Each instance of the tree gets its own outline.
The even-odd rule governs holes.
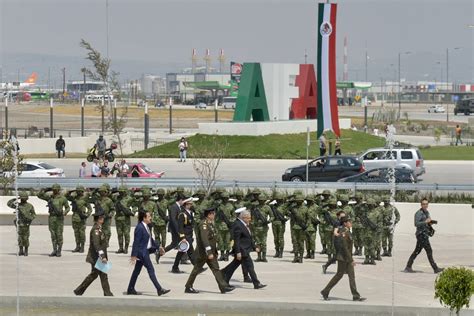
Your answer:
[[[464,306],[469,307],[470,298],[474,293],[474,273],[472,270],[461,267],[460,268],[454,267],[450,267],[443,271],[437,278],[435,282],[435,298],[439,298],[441,304],[447,307],[452,311],[455,311],[458,316],[460,311]]]
[[[213,136],[202,137],[199,143],[192,144],[193,168],[197,174],[201,183],[201,187],[208,196],[214,187],[217,180],[217,171],[226,153],[228,146],[227,140],[220,142],[217,135],[211,135]],[[212,146],[204,146],[204,143],[210,144],[211,142]]]
[[[88,42],[81,38],[80,46],[88,51],[86,59],[92,62],[93,66],[93,70],[84,67],[80,70],[85,73],[87,77],[97,81],[101,81],[103,83],[107,97],[107,101],[108,107],[106,112],[107,114],[107,121],[104,127],[105,130],[112,130],[117,140],[120,152],[120,157],[123,158],[123,146],[125,141],[121,139],[120,134],[126,126],[127,120],[128,106],[122,107],[120,113],[115,114],[114,108],[112,104],[110,96],[113,91],[117,91],[116,95],[120,96],[120,86],[118,80],[119,73],[111,70],[110,69],[111,60],[106,57],[102,57],[101,53],[97,50]],[[102,105],[98,106],[98,110],[102,111]]]
[[[18,155],[17,147],[17,142],[11,142],[3,139],[0,143],[0,187],[3,195],[8,194],[10,187],[14,183],[15,179],[15,168],[19,169],[18,170],[18,174],[21,174],[21,163],[23,159],[22,156]]]

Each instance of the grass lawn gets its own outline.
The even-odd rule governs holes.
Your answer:
[[[267,159],[306,159],[306,133],[300,134],[293,134],[279,135],[275,134],[263,136],[221,136],[203,135],[199,134],[188,138],[189,147],[188,156],[193,158],[193,146],[199,147],[199,152],[210,152],[216,143],[223,144],[227,142],[228,146],[224,156],[227,158],[244,158]],[[341,142],[342,154],[353,154],[360,153],[368,148],[384,146],[385,142],[383,138],[351,130],[342,130]],[[139,158],[173,158],[177,156],[178,152],[178,141],[176,141],[135,153],[130,157]],[[311,136],[310,157],[314,157],[319,155],[319,146],[316,137],[316,133],[312,132]]]
[[[474,146],[433,146],[435,147],[424,148],[420,148],[422,155],[425,160],[474,160]]]

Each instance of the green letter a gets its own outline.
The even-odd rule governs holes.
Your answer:
[[[250,121],[251,117],[255,121],[268,121],[269,117],[265,92],[260,63],[244,63],[239,88],[235,111],[234,114],[233,121]]]

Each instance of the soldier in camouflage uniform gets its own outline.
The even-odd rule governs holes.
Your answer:
[[[293,203],[291,204],[289,209],[290,223],[294,236],[294,256],[293,263],[303,263],[305,232],[308,226],[308,215],[307,208],[304,204],[304,196],[301,194],[296,194],[293,198]]]
[[[272,230],[274,238],[275,252],[274,258],[282,258],[284,249],[284,239],[285,229],[288,213],[286,206],[284,202],[284,195],[280,192],[275,192],[274,197],[276,203],[269,205],[272,211]]]
[[[338,226],[339,221],[337,217],[337,212],[339,211],[337,207],[337,202],[336,198],[331,196],[329,198],[321,209],[319,216],[320,223],[320,231],[323,231],[323,235],[326,243],[326,251],[328,258],[326,265],[326,269],[333,261],[333,259],[336,254],[333,240],[334,234],[334,228]],[[323,272],[325,270],[323,266]]]
[[[206,198],[206,192],[202,189],[198,189],[193,195],[193,197],[200,199],[196,201],[193,206],[194,214],[195,229],[198,229],[200,223],[204,218],[204,211],[209,208],[213,207],[212,200],[208,198]]]
[[[330,242],[330,240],[327,240],[327,234],[325,234],[325,229],[324,231],[325,226],[325,222],[322,218],[320,214],[318,214],[319,219],[321,223],[319,229],[319,233],[322,246],[322,250],[319,254],[327,254],[327,249],[328,245]],[[322,208],[327,207],[327,202],[332,195],[330,191],[328,190],[323,190],[323,192],[319,195],[321,199],[321,201],[319,211],[320,212],[322,211]]]
[[[141,197],[142,199],[138,207],[139,212],[147,212],[153,215],[158,213],[158,208],[157,204],[153,201],[151,199],[151,191],[149,187],[144,185],[141,189]],[[156,262],[159,263],[160,256],[159,251],[155,253],[156,258]]]
[[[361,221],[364,226],[363,237],[364,251],[365,259],[363,264],[370,264],[375,265],[376,253],[378,234],[380,234],[382,225],[381,224],[381,218],[382,218],[377,205],[376,200],[372,198],[368,198],[366,203],[367,205],[366,213],[362,214]]]
[[[68,192],[65,197],[71,202],[72,210],[72,226],[74,233],[76,244],[76,248],[71,252],[78,252],[83,253],[86,240],[86,223],[87,219],[92,213],[92,207],[91,207],[88,195],[85,194],[85,188],[82,186],[77,186],[76,190]]]
[[[220,250],[221,254],[217,261],[228,261],[229,253],[231,246],[230,242],[231,238],[230,233],[230,229],[232,225],[235,220],[234,211],[234,206],[229,201],[229,193],[224,191],[221,195],[222,202],[216,206],[216,211],[217,211],[215,223],[216,225],[217,233],[218,249]]]
[[[48,202],[49,214],[48,224],[50,233],[53,247],[53,252],[48,256],[52,257],[54,256],[61,257],[61,253],[63,242],[64,216],[70,211],[70,207],[68,202],[66,198],[60,193],[61,187],[57,184],[52,185],[52,195],[48,191],[50,190],[41,190],[37,197]]]
[[[130,241],[131,217],[135,215],[136,202],[134,198],[130,195],[127,187],[122,185],[118,189],[118,196],[114,199],[115,205],[115,221],[118,240],[119,248],[116,252],[118,254],[122,253],[127,255]]]
[[[305,240],[306,248],[307,252],[306,259],[315,259],[315,253],[317,228],[320,223],[318,217],[319,209],[318,211],[319,206],[315,202],[315,197],[309,194],[306,198],[307,203],[308,221],[308,227],[305,233]]]
[[[361,256],[362,252],[363,244],[362,239],[364,228],[361,222],[361,214],[365,214],[367,205],[363,200],[363,196],[361,192],[356,192],[354,198],[356,204],[353,205],[353,212],[354,216],[352,222],[352,230],[353,244],[355,249],[354,254],[356,256]]]
[[[27,202],[28,198],[28,194],[25,192],[20,192],[19,195],[20,202],[15,197],[7,202],[7,206],[14,209],[18,208],[18,215],[14,222],[17,228],[18,232],[18,236],[19,256],[28,256],[29,241],[30,229],[30,225],[36,216],[35,211],[33,205]]]
[[[267,262],[266,256],[267,248],[267,237],[269,228],[268,225],[273,219],[273,215],[270,206],[265,203],[267,199],[265,195],[259,194],[257,203],[253,202],[253,207],[252,205],[251,212],[252,220],[251,224],[254,233],[255,243],[261,250],[258,255],[256,262]]]
[[[155,202],[157,206],[157,212],[152,214],[153,231],[155,236],[155,240],[159,246],[165,247],[166,243],[167,231],[166,231],[168,220],[169,222],[168,213],[168,201],[164,198],[165,194],[165,190],[160,188],[156,193],[157,198]]]
[[[92,199],[94,204],[95,212],[100,213],[104,212],[104,222],[102,226],[102,230],[107,238],[107,247],[108,247],[111,235],[111,222],[114,217],[115,213],[115,207],[114,203],[110,197],[108,196],[110,191],[109,192],[108,185],[103,184],[97,191],[99,195],[95,195]]]
[[[237,201],[233,201],[234,208],[237,209],[245,206],[244,195],[243,191],[239,190],[236,190],[231,196],[231,198],[235,199]]]
[[[393,231],[395,226],[400,220],[400,214],[396,207],[391,204],[389,195],[386,195],[383,200],[384,206],[382,212],[383,223],[382,238],[382,244],[383,252],[382,256],[386,256],[391,257],[392,255],[393,239]]]

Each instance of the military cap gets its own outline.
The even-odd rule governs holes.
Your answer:
[[[27,193],[28,192],[22,191],[19,193],[19,198],[22,199],[28,199],[29,197]]]
[[[121,192],[127,192],[128,190],[128,188],[126,186],[122,185],[120,187],[119,185],[118,191]]]
[[[327,201],[327,204],[330,205],[337,205],[337,201],[334,197],[330,197]]]
[[[350,217],[346,216],[343,217],[339,220],[341,224],[342,223],[343,224],[347,222],[351,222],[352,220]]]
[[[204,216],[206,217],[210,214],[208,213],[215,212],[215,208],[213,207],[211,207],[204,210]]]
[[[225,191],[221,193],[221,197],[224,198],[229,198],[230,196],[228,192],[226,191]]]
[[[368,198],[366,202],[366,204],[371,205],[376,205],[377,203],[375,199],[373,198]]]
[[[247,210],[247,208],[246,207],[242,207],[235,210],[236,215],[237,214],[241,214],[240,213]]]
[[[165,195],[166,192],[165,191],[163,188],[159,188],[157,191],[157,194],[160,195]]]
[[[76,191],[84,192],[85,190],[84,186],[80,185],[79,184],[76,188]]]
[[[97,218],[100,217],[105,216],[105,213],[103,209],[98,210],[96,209],[93,215],[94,219],[95,220],[99,219]]]
[[[53,184],[52,186],[52,190],[61,190],[61,188],[59,184]]]

